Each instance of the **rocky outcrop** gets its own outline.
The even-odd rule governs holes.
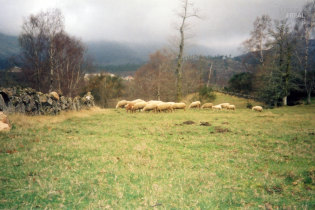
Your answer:
[[[38,92],[31,88],[26,88],[14,87],[12,88],[0,88],[0,111],[7,113],[21,113],[31,115],[45,115],[58,114],[62,110],[75,110],[88,109],[94,106],[94,98],[89,91],[84,97],[78,97],[73,98],[60,95],[56,92],[53,92],[46,94]]]

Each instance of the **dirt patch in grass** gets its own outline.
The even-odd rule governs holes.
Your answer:
[[[268,194],[278,193],[282,193],[283,191],[283,187],[280,185],[275,185],[273,186],[265,186],[265,189]]]
[[[208,122],[200,122],[200,126],[210,126],[212,125]]]
[[[223,128],[219,126],[215,126],[217,127],[214,127],[216,133],[221,133],[232,132],[227,128]]]
[[[222,124],[228,125],[230,123],[228,122],[222,122]]]
[[[315,134],[314,130],[313,132],[309,132],[309,136],[310,135],[314,136]]]
[[[195,122],[190,120],[186,121],[182,122],[184,123],[178,124],[174,124],[177,125],[190,125],[195,124]]]

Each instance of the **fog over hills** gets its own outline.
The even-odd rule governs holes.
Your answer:
[[[135,64],[140,65],[144,63],[149,60],[149,55],[160,49],[167,47],[167,44],[163,43],[130,43],[126,42],[106,41],[90,41],[84,43],[87,48],[87,56],[91,57],[94,63],[94,65],[99,66],[118,65]],[[0,32],[0,69],[6,68],[10,65],[8,60],[13,56],[18,56],[19,50],[18,37],[6,35]],[[186,54],[191,55],[216,55],[215,51],[207,47],[198,45],[188,45]]]

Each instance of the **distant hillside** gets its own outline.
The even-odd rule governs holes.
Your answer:
[[[148,61],[149,55],[153,53],[157,50],[162,48],[166,45],[163,43],[127,43],[123,42],[103,41],[91,41],[84,44],[87,46],[87,55],[92,57],[95,66],[97,70],[108,70],[114,72],[119,72],[134,71],[141,65]],[[9,61],[12,56],[16,56],[19,52],[18,37],[14,36],[10,36],[0,33],[0,69],[8,68],[10,61]],[[199,55],[213,55],[214,51],[204,46],[196,45],[192,45],[187,47],[187,54],[192,55],[198,54]]]
[[[252,53],[247,53],[237,56],[234,57],[234,60],[244,63],[256,65],[260,63],[259,62],[254,56]],[[309,48],[309,52],[310,56],[309,57],[311,63],[315,63],[315,39],[311,40],[310,39]],[[269,50],[264,53],[270,53],[273,52]],[[295,62],[297,62],[296,60]]]
[[[16,36],[11,36],[0,33],[0,70],[3,69],[9,68],[10,66],[14,65],[12,61],[12,57],[16,56],[19,52],[19,48],[18,39]]]
[[[210,83],[215,85],[219,87],[222,87],[227,86],[229,79],[235,74],[236,74],[248,71],[247,70],[243,64],[239,61],[232,59],[234,58],[223,56],[206,56],[202,57],[202,66],[200,66],[200,57],[198,56],[190,56],[192,57],[188,57],[188,60],[194,64],[196,68],[201,70],[202,74],[203,81],[207,83],[209,72],[210,66],[212,63],[212,69]]]
[[[93,58],[96,65],[101,66],[114,65],[137,64],[141,64],[147,61],[149,57],[149,55],[155,51],[160,48],[161,44],[134,44],[117,42],[105,41],[100,41],[96,42],[88,42],[86,43],[88,50],[88,54]]]

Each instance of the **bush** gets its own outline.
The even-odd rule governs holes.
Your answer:
[[[253,76],[251,73],[247,72],[243,72],[243,73],[236,74],[232,76],[232,77],[229,81],[229,87],[226,89],[235,92],[237,92],[247,94],[251,92],[252,90],[252,84]]]
[[[248,101],[246,106],[249,110],[250,109],[254,106],[249,102]]]
[[[205,84],[204,86],[200,88],[199,93],[199,98],[201,102],[207,102],[214,101],[216,97],[216,95],[214,93],[212,88],[211,87],[207,87]]]
[[[114,76],[114,77],[111,76],[107,74],[102,74],[100,75],[96,75],[91,77],[87,80],[85,85],[84,92],[91,92],[94,97],[95,101],[96,104],[101,107],[108,107],[108,101],[111,99],[119,97],[122,95],[123,89],[122,79],[119,77]]]

